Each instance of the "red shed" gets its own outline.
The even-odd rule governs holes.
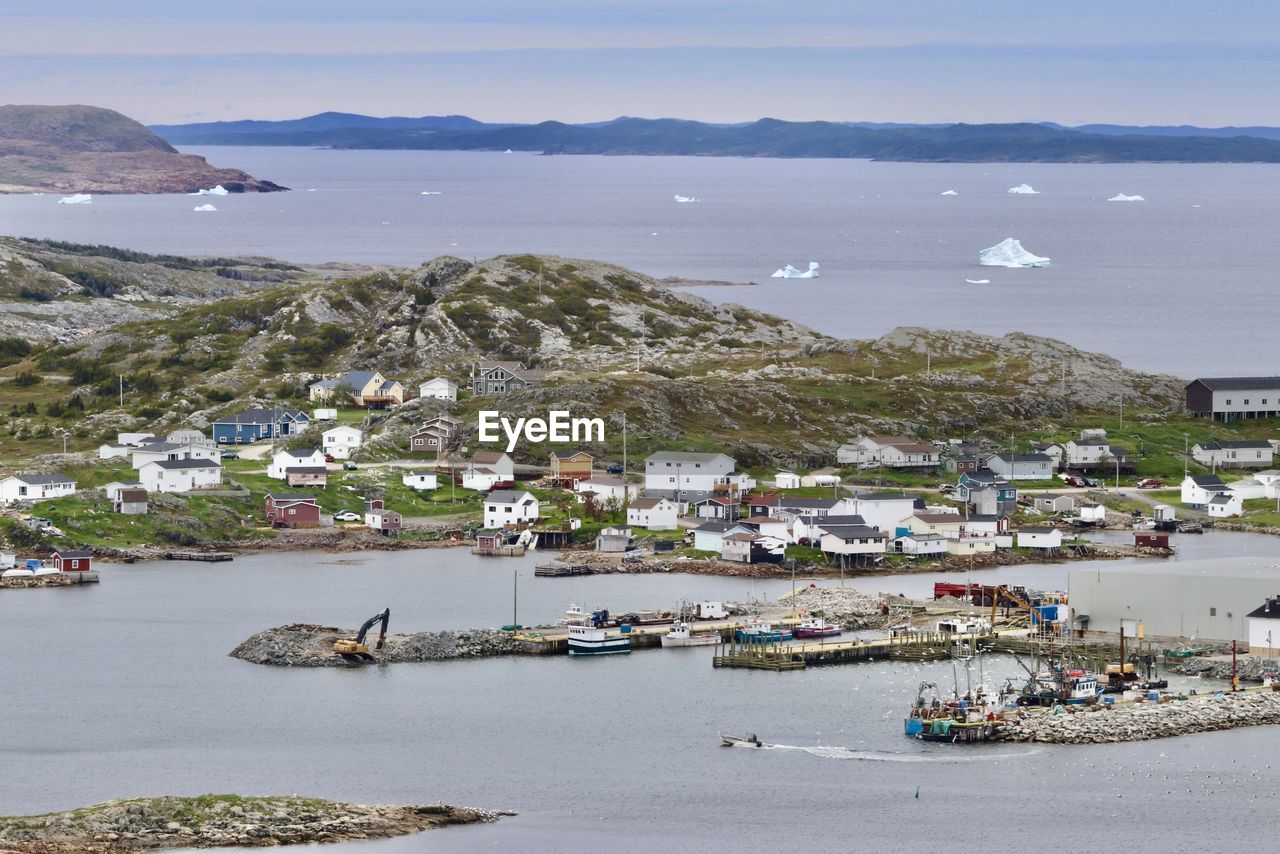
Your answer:
[[[268,523],[274,528],[318,527],[320,523],[320,508],[314,496],[306,494],[267,494],[265,501],[265,510]]]
[[[1134,543],[1136,547],[1169,550],[1169,533],[1166,531],[1140,531],[1134,533]]]
[[[92,570],[92,553],[88,551],[55,551],[52,556],[53,565],[62,572],[86,572]]]

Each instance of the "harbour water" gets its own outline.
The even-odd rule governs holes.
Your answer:
[[[519,811],[495,825],[454,829],[405,839],[335,846],[342,852],[606,850],[643,853],[666,847],[753,852],[819,845],[839,851],[894,851],[920,847],[953,845],[960,825],[968,845],[1004,845],[1026,832],[1025,817],[1062,815],[1095,838],[1122,840],[1127,851],[1215,850],[1212,840],[1259,845],[1269,832],[1258,811],[1280,788],[1280,767],[1271,768],[1277,732],[1267,727],[1157,742],[1091,747],[946,749],[903,739],[900,720],[922,678],[951,685],[951,664],[878,663],[783,673],[712,669],[709,649],[649,651],[586,660],[526,657],[353,669],[293,670],[255,666],[226,656],[239,641],[262,628],[300,621],[350,626],[390,605],[393,631],[492,626],[511,621],[512,571],[520,571],[520,621],[552,622],[570,602],[615,608],[665,607],[682,598],[770,599],[790,589],[791,580],[761,581],[676,574],[534,579],[534,559],[484,560],[457,549],[345,555],[267,554],[241,557],[229,564],[158,563],[105,566],[101,584],[83,588],[6,591],[0,595],[0,623],[8,649],[3,669],[0,802],[10,815],[65,808],[128,795],[207,792],[296,793],[367,802],[443,801]],[[1023,579],[1061,588],[1070,564],[974,572],[974,580]],[[914,591],[933,584],[929,575],[849,579],[862,590]],[[717,746],[719,732],[757,733],[777,749],[732,751]],[[1253,554],[1278,553],[1280,537],[1239,540]],[[989,677],[1021,673],[1009,659],[991,659]],[[1223,548],[1209,536],[1180,538],[1190,550]]]
[[[97,196],[91,205],[58,206],[56,196],[0,196],[0,233],[115,245],[153,252],[220,255],[262,254],[290,260],[414,264],[444,254],[480,259],[501,253],[540,252],[615,262],[658,276],[758,282],[756,287],[694,289],[712,300],[749,304],[842,337],[875,337],[899,325],[1045,335],[1118,357],[1130,366],[1185,376],[1280,372],[1239,327],[1241,314],[1217,305],[1247,307],[1250,316],[1275,316],[1280,300],[1273,281],[1280,251],[1268,228],[1280,211],[1280,168],[1267,165],[1175,164],[910,164],[844,160],[562,156],[473,152],[336,151],[301,149],[210,147],[191,151],[295,188],[289,193],[215,197],[216,213],[193,213],[197,199],[185,196]],[[977,252],[1011,236],[1053,264],[1040,270],[978,267]],[[821,279],[799,281],[768,278],[788,262],[804,269],[809,260],[821,263]],[[1145,202],[1107,202],[1116,193],[1144,195]],[[1010,195],[1007,188],[1027,182],[1039,195]],[[675,204],[676,193],[700,198],[698,203]],[[1213,347],[1187,346],[1189,341],[1214,341]]]

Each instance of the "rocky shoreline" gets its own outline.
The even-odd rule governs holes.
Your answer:
[[[37,816],[0,818],[0,854],[60,854],[80,851],[105,854],[167,848],[258,847],[392,838],[444,826],[495,821],[502,813],[437,804],[399,805],[388,806],[344,803],[300,797],[244,797],[233,795],[205,795],[194,797],[163,797],[117,800],[69,811]]]
[[[493,629],[472,629],[456,631],[425,632],[408,634],[388,634],[383,650],[373,650],[376,635],[371,634],[367,642],[376,663],[428,662],[518,654],[525,650],[511,633]],[[363,666],[336,655],[333,650],[334,641],[355,636],[356,630],[305,624],[292,624],[266,630],[253,635],[229,653],[232,657],[256,664],[284,667],[318,667]]]
[[[1181,661],[1167,668],[1172,672],[1183,675],[1197,676],[1222,680],[1231,680],[1233,673],[1232,663],[1229,655],[1221,657],[1195,657]],[[1254,655],[1239,655],[1237,662],[1235,674],[1240,680],[1261,682],[1266,675],[1280,672],[1280,663],[1276,660]]]
[[[999,741],[1059,744],[1099,744],[1146,740],[1243,727],[1280,724],[1280,693],[1255,692],[1203,696],[1111,706],[1103,705],[1069,707],[1069,711],[1059,714],[1047,713],[1008,721],[996,728],[994,738]]]

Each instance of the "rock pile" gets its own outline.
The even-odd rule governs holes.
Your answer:
[[[499,814],[439,804],[396,806],[363,805],[293,797],[254,798],[231,795],[206,795],[195,797],[159,797],[112,801],[78,810],[39,816],[0,818],[0,851],[48,854],[56,852],[116,852],[149,849],[244,846],[269,846],[397,837],[435,827],[493,821]]]
[[[408,634],[388,634],[383,650],[372,649],[377,636],[372,633],[367,642],[377,663],[406,662],[424,662],[514,654],[524,651],[510,633],[492,629],[474,629],[458,631],[427,632]],[[229,655],[252,663],[276,666],[307,667],[345,666],[353,664],[332,651],[334,641],[355,636],[355,630],[304,624],[294,624],[271,629],[255,634],[235,648]]]
[[[1210,658],[1196,657],[1184,660],[1169,668],[1173,672],[1184,675],[1196,675],[1208,678],[1227,680],[1232,679],[1232,664],[1229,655],[1221,658]],[[1236,672],[1239,678],[1246,681],[1261,681],[1265,675],[1280,673],[1280,660],[1251,655],[1238,657]]]
[[[1225,694],[1219,699],[1211,695],[1153,703],[1136,703],[1110,707],[1103,705],[1076,708],[1063,714],[1040,714],[1008,722],[996,729],[996,738],[1004,741],[1073,744],[1111,743],[1152,739],[1248,726],[1280,724],[1280,694],[1269,692]]]
[[[850,588],[830,587],[805,587],[779,597],[778,604],[807,613],[820,612],[827,620],[844,624],[860,621],[867,617],[881,613],[878,599]]]

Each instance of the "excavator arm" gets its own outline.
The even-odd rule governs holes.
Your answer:
[[[334,653],[349,661],[360,662],[375,661],[365,642],[369,631],[373,626],[380,623],[379,637],[374,648],[383,649],[389,623],[389,607],[378,614],[368,619],[360,628],[355,638],[351,639],[341,639],[334,642],[333,647]]]

